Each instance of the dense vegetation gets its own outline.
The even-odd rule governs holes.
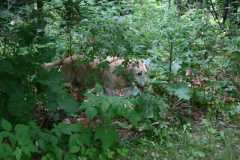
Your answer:
[[[231,160],[240,159],[239,153],[240,145],[240,49],[240,0],[127,0],[19,0],[0,0],[0,155],[0,159],[7,160],[48,160],[127,159],[131,160],[166,159],[183,160],[188,159]],[[104,61],[108,56],[115,56],[123,58],[127,62],[138,58],[147,60],[150,64],[148,72],[150,81],[142,93],[134,96],[106,96],[102,84],[98,83],[92,88],[88,88],[81,92],[81,98],[76,98],[76,94],[65,85],[63,74],[56,69],[48,71],[43,68],[41,64],[72,55],[81,55],[85,58],[80,63],[88,63],[97,57]],[[94,77],[86,77],[88,82]]]

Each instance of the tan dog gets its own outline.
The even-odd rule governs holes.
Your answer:
[[[66,80],[70,82],[74,87],[78,87],[81,90],[93,88],[95,86],[96,82],[100,82],[103,86],[104,90],[107,95],[114,96],[128,96],[135,95],[141,92],[148,83],[148,78],[147,73],[148,69],[146,64],[141,60],[136,60],[129,63],[125,66],[123,64],[125,60],[118,57],[109,57],[104,61],[108,63],[108,67],[102,69],[99,67],[102,62],[97,58],[90,63],[80,63],[83,57],[75,55],[67,57],[62,60],[56,61],[50,63],[46,63],[42,65],[46,70],[50,70],[53,68],[59,67],[64,74],[66,78]]]

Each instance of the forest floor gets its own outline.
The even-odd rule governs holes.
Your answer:
[[[237,124],[232,124],[221,121],[210,122],[204,118],[201,122],[193,123],[192,124],[188,123],[181,128],[171,127],[161,127],[153,129],[154,133],[150,136],[145,136],[134,142],[127,145],[125,151],[128,155],[128,160],[194,160],[239,160],[240,158],[239,154],[240,146],[240,128]]]

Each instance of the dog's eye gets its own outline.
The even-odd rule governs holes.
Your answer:
[[[142,75],[142,72],[138,72],[137,75],[140,76]]]

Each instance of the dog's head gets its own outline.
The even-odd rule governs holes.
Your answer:
[[[134,81],[137,86],[141,89],[143,89],[147,84],[148,86],[149,81],[148,70],[149,70],[149,66],[148,62],[144,60],[139,60],[141,61],[135,61],[137,62],[130,63],[128,67],[131,72],[133,75]]]

